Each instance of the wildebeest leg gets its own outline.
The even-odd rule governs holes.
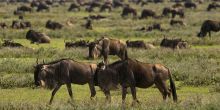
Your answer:
[[[72,92],[71,83],[67,84],[66,84],[68,91],[69,94],[71,98],[72,101],[73,99]]]
[[[110,91],[108,90],[104,90],[104,93],[106,97],[106,99],[108,102],[112,102],[111,101]]]
[[[170,96],[170,92],[167,86],[166,81],[158,81],[156,84],[158,88],[163,95],[163,99],[166,100],[168,94],[169,98]]]
[[[135,86],[132,86],[130,87],[133,98],[133,100],[132,104],[133,106],[136,102],[139,103],[139,101],[137,99],[136,94],[136,90]]]
[[[126,103],[125,102],[125,100],[127,92],[127,88],[122,86],[122,104]]]
[[[57,84],[55,88],[52,92],[52,94],[49,104],[51,104],[54,97],[54,96],[61,86],[60,84]]]
[[[91,100],[93,96],[94,97],[96,94],[96,93],[93,81],[92,80],[89,84],[90,91],[91,93],[91,98],[90,96]]]
[[[211,31],[209,31],[209,37],[211,37]]]

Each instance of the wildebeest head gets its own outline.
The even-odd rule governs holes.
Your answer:
[[[52,89],[55,85],[53,78],[54,68],[52,66],[44,64],[38,64],[33,68],[35,68],[34,73],[34,81],[36,86],[40,86],[46,88]]]
[[[99,63],[98,62],[97,69],[100,70],[105,70],[106,66],[105,62],[103,61]]]
[[[201,37],[201,38],[206,36],[206,33],[204,32],[199,32],[197,35],[197,37]]]
[[[94,59],[95,58],[99,57],[101,52],[101,47],[99,43],[95,42],[91,42],[89,45],[89,57]]]

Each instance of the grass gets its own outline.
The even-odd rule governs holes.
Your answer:
[[[58,91],[56,95],[53,103],[51,106],[47,105],[52,92],[44,89],[21,88],[11,89],[2,89],[0,98],[2,99],[0,102],[2,108],[9,105],[24,108],[29,107],[20,105],[28,105],[34,109],[36,109],[40,107],[44,108],[61,109],[89,109],[87,108],[94,109],[121,109],[121,91],[115,91],[111,92],[112,96],[112,100],[111,104],[106,105],[105,101],[105,97],[101,91],[99,91],[99,88],[96,88],[97,92],[96,98],[94,100],[90,100],[90,95],[88,85],[81,86],[77,85],[73,85],[73,90],[74,102],[70,101],[66,87],[64,86]],[[162,101],[162,97],[159,92],[156,88],[138,89],[137,96],[142,103],[131,108],[131,103],[132,99],[130,93],[127,97],[126,102],[126,108],[131,109],[159,109],[157,108],[166,109],[186,109],[184,108],[193,109],[200,109],[207,106],[211,105],[216,109],[219,99],[220,93],[210,93],[208,88],[204,87],[182,87],[177,90],[178,96],[178,100],[179,98],[178,104],[173,103],[171,99],[168,99],[166,103]],[[211,101],[206,101],[210,98],[214,99]]]

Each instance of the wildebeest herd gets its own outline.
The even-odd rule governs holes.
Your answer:
[[[124,103],[126,96],[128,86],[130,89],[134,102],[139,102],[136,95],[136,87],[143,88],[147,88],[155,84],[161,93],[164,100],[172,95],[174,102],[177,102],[177,96],[175,84],[172,78],[172,74],[168,67],[161,64],[150,64],[138,61],[129,57],[127,48],[132,47],[136,48],[151,49],[157,48],[153,44],[147,43],[143,40],[131,41],[128,40],[125,42],[121,40],[107,37],[103,37],[92,42],[82,40],[74,42],[65,42],[65,48],[69,48],[84,47],[88,48],[89,54],[89,58],[93,58],[103,57],[103,62],[96,64],[79,62],[71,59],[62,59],[46,63],[38,64],[38,59],[35,67],[34,76],[35,85],[46,87],[53,89],[50,104],[51,104],[56,93],[62,85],[66,84],[71,100],[73,97],[71,83],[83,85],[88,83],[91,94],[91,98],[95,96],[96,94],[95,86],[99,86],[104,93],[109,102],[111,99],[110,92],[111,88],[120,85],[122,89],[122,102]],[[100,12],[107,11],[110,13],[116,8],[121,7],[122,9],[120,16],[126,19],[129,15],[133,16],[134,20],[153,18],[154,19],[159,19],[166,17],[172,16],[170,20],[170,25],[175,25],[186,26],[186,23],[182,20],[176,20],[176,15],[183,19],[186,17],[185,8],[189,8],[196,9],[200,3],[186,1],[185,4],[177,3],[171,7],[164,7],[162,13],[163,14],[158,14],[154,11],[150,9],[143,9],[140,16],[138,18],[138,11],[130,5],[131,3],[145,5],[149,2],[159,3],[165,1],[161,0],[146,1],[144,0],[130,0],[130,4],[123,2],[123,0],[108,0],[103,3],[99,1],[86,2],[82,0],[77,0],[77,2],[72,3],[68,9],[69,12],[76,11],[81,11],[83,7],[88,12],[94,12],[97,7]],[[32,28],[31,22],[27,21],[24,21],[23,17],[24,13],[34,13],[34,9],[37,12],[46,10],[46,12],[51,10],[50,7],[55,6],[50,0],[42,1],[31,1],[30,6],[26,5],[19,6],[14,12],[15,15],[19,15],[19,20],[12,21],[11,29],[21,29],[30,28],[26,34],[26,39],[30,40],[33,43],[50,43],[51,39],[49,36],[42,32],[37,31]],[[184,49],[189,48],[188,42],[179,38],[171,39],[164,37],[160,43],[161,47],[176,49]],[[210,20],[205,20],[202,25],[200,31],[197,35],[199,37],[205,37],[208,32],[211,37],[211,31],[217,32],[220,31],[220,21]],[[81,25],[87,29],[93,30],[92,20],[106,19],[107,17],[99,14],[97,15],[89,15],[88,17],[84,17],[86,23]],[[45,27],[52,30],[56,30],[63,29],[66,25],[49,19],[45,24]],[[140,31],[144,31],[148,32],[154,30],[165,31],[169,31],[169,29],[164,29],[158,22],[151,25],[137,30]],[[10,40],[4,40],[2,46],[7,47],[23,47],[23,45]],[[108,60],[109,55],[117,55],[121,59],[113,63],[109,63]],[[218,3],[214,2],[208,5],[207,12],[220,7]],[[0,29],[6,29],[8,28],[7,24],[2,22],[0,25]],[[58,5],[65,5],[65,1],[60,1]],[[168,79],[170,83],[170,87],[167,86],[166,82]]]

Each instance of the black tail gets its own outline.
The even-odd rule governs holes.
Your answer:
[[[171,89],[174,102],[177,102],[177,96],[175,84],[173,80],[169,69],[168,68],[170,82],[170,87]]]

